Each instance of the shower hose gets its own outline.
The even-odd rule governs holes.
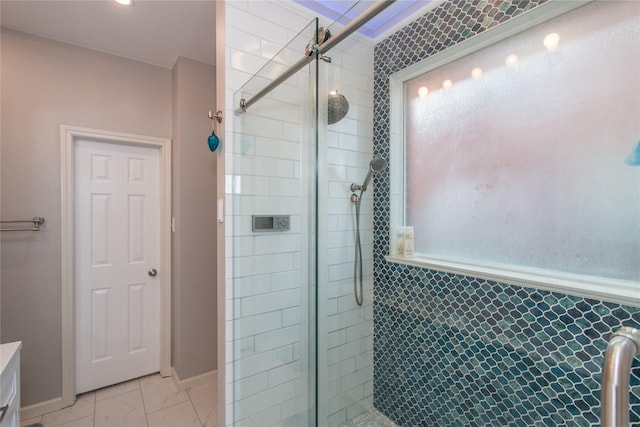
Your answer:
[[[363,191],[362,189],[359,196],[356,196],[355,205],[356,227],[354,273],[354,294],[356,302],[360,307],[363,303],[364,296],[363,293],[363,278],[362,255],[362,250],[360,234],[360,208]]]

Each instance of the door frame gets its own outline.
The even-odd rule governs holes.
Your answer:
[[[171,195],[171,139],[160,138],[115,132],[65,125],[60,126],[61,154],[61,233],[62,251],[61,279],[62,295],[61,301],[62,315],[62,402],[65,407],[74,403],[76,395],[75,373],[75,216],[74,212],[75,190],[74,150],[76,139],[86,139],[109,143],[154,148],[159,149],[160,159],[160,251],[159,270],[163,272],[160,278],[160,374],[165,377],[171,375]]]

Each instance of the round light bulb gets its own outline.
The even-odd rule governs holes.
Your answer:
[[[482,76],[483,72],[483,71],[481,68],[477,67],[471,71],[471,74],[472,78],[477,79],[478,79]]]
[[[543,43],[545,47],[548,51],[552,51],[556,49],[558,46],[560,38],[558,33],[548,33],[544,38]]]
[[[442,86],[443,89],[447,89],[451,87],[453,83],[450,79],[448,79],[443,81]]]
[[[418,93],[419,97],[423,97],[427,96],[428,92],[429,92],[427,87],[423,86],[422,86],[418,89]]]
[[[505,59],[505,64],[508,66],[513,66],[517,64],[518,60],[518,56],[515,54],[509,54]]]
[[[118,3],[124,5],[129,5],[131,4],[131,0],[114,0]]]

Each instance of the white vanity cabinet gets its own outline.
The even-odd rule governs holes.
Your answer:
[[[0,383],[0,427],[20,427],[20,356],[21,342],[14,342],[0,345],[0,364],[1,368]]]

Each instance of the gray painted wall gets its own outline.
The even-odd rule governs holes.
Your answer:
[[[175,231],[173,235],[173,280],[172,305],[173,327],[172,359],[174,370],[180,379],[189,378],[215,369],[217,364],[216,292],[216,155],[209,151],[206,140],[211,131],[211,121],[207,117],[208,110],[215,110],[215,67],[185,58],[178,58],[173,70],[173,211],[175,221]]]

